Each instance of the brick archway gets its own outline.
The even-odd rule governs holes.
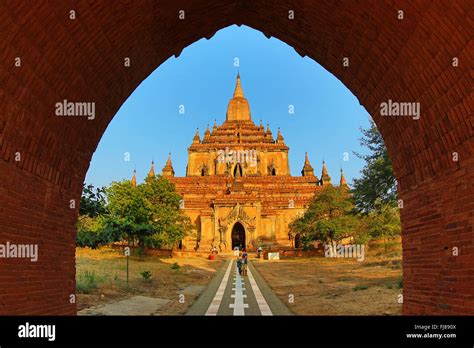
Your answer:
[[[0,314],[75,314],[77,308],[69,300],[75,289],[74,240],[78,205],[71,205],[72,200],[79,202],[81,187],[92,155],[106,127],[118,109],[139,83],[170,56],[179,54],[188,45],[201,38],[211,38],[216,31],[232,24],[244,24],[285,41],[301,54],[310,56],[342,81],[373,116],[385,139],[399,183],[400,198],[405,202],[402,211],[403,239],[404,297],[403,313],[408,314],[474,314],[474,288],[470,286],[474,269],[473,194],[474,164],[473,126],[470,67],[473,59],[468,16],[472,9],[470,0],[403,2],[368,0],[365,7],[355,2],[316,2],[249,0],[211,0],[155,2],[150,0],[111,2],[105,0],[97,2],[55,0],[48,2],[0,2],[0,77],[0,197],[0,242],[39,243],[39,259],[37,263],[8,259],[1,259]],[[422,115],[418,122],[406,117],[393,118],[378,116],[380,103],[390,100],[420,102]],[[54,116],[55,104],[65,99],[69,101],[96,102],[95,120]],[[459,247],[459,256],[452,256],[452,247]],[[397,19],[399,9],[403,11],[404,20]],[[125,58],[130,58],[130,67],[124,67]],[[75,10],[75,19],[70,19],[70,10]],[[349,66],[343,66],[344,58],[348,58]],[[453,59],[457,59],[458,67],[453,67]],[[292,10],[295,19],[288,19]],[[453,152],[459,157],[453,162]]]

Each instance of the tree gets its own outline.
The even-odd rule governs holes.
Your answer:
[[[87,185],[83,184],[83,192],[80,203],[80,213],[77,224],[76,223],[77,235],[76,244],[81,247],[88,247],[95,248],[119,240],[120,236],[114,231],[106,228],[104,217],[107,213],[106,204],[107,200],[105,187],[96,188],[91,184]]]
[[[356,216],[353,214],[354,208],[350,193],[344,188],[337,188],[330,185],[323,187],[321,192],[317,193],[304,215],[302,217],[295,220],[290,224],[290,230],[294,233],[300,233],[302,236],[302,241],[304,245],[308,245],[311,241],[318,240],[325,243],[337,242],[347,237],[354,235],[357,229],[358,222]]]
[[[387,240],[396,236],[400,235],[401,229],[399,210],[398,208],[389,204],[384,203],[380,200],[376,200],[375,205],[375,210],[369,213],[368,218],[368,228],[370,235],[374,238],[383,238],[385,252],[387,252]]]
[[[82,216],[86,215],[92,218],[105,213],[106,198],[105,194],[106,194],[104,187],[94,189],[94,187],[92,184],[86,185],[84,182],[83,188],[83,192],[81,197],[80,206],[80,215]]]
[[[151,179],[148,179],[146,183],[140,186],[145,197],[151,205],[152,209],[152,217],[155,229],[153,234],[149,236],[145,239],[145,244],[152,247],[171,246],[175,245],[186,236],[192,233],[194,229],[191,219],[180,210],[181,196],[175,192],[175,185],[160,175],[158,175]]]
[[[122,235],[119,231],[108,228],[105,222],[105,218],[102,214],[95,217],[91,217],[87,215],[80,215],[76,225],[77,231],[77,239],[76,244],[81,247],[89,247],[94,249],[100,246],[108,244],[122,239]]]
[[[388,153],[382,137],[374,122],[372,120],[369,129],[361,129],[363,136],[360,140],[360,144],[369,150],[369,154],[365,155],[355,154],[360,158],[364,159],[366,163],[361,172],[362,177],[354,180],[353,196],[357,210],[365,216],[361,216],[361,223],[366,227],[359,236],[361,240],[367,240],[377,238],[382,238],[384,242],[385,252],[387,251],[387,239],[388,239],[400,234],[401,228],[399,211],[397,205],[397,193],[396,180]]]
[[[145,246],[157,247],[168,246],[173,246],[191,232],[193,228],[191,221],[179,208],[181,198],[175,191],[174,185],[161,176],[156,176],[137,186],[133,186],[130,181],[115,182],[107,189],[108,199],[106,222],[106,226],[111,229],[120,231],[130,239],[137,239],[142,255]]]
[[[382,137],[374,122],[371,121],[370,127],[366,129],[361,129],[363,136],[360,140],[360,144],[366,147],[371,152],[367,155],[355,154],[366,162],[364,167],[361,172],[362,176],[358,179],[354,179],[352,192],[357,210],[362,213],[367,214],[376,209],[375,204],[378,199],[383,203],[394,205],[397,199],[396,180],[390,159]]]
[[[152,220],[152,208],[150,203],[146,199],[140,186],[134,187],[130,181],[126,180],[119,182],[115,182],[106,190],[108,197],[107,214],[105,218],[104,228],[112,231],[129,240],[136,238],[140,241],[140,246],[143,246],[143,241],[146,235],[154,233],[154,228]]]

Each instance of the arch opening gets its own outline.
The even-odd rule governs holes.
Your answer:
[[[232,249],[239,248],[239,250],[242,250],[246,248],[246,235],[244,226],[239,222],[236,222],[232,228],[231,235],[232,245]]]
[[[243,176],[243,172],[242,167],[240,163],[237,163],[234,168],[233,175],[236,178],[242,177]]]
[[[112,18],[107,16],[87,21],[90,28],[70,37],[58,31],[57,44],[34,46],[40,61],[33,75],[31,68],[17,69],[17,74],[27,74],[18,79],[12,74],[12,88],[2,95],[2,115],[0,172],[3,192],[10,192],[19,198],[7,200],[0,227],[12,236],[42,242],[38,236],[47,236],[54,242],[46,255],[41,251],[37,268],[44,279],[35,276],[29,281],[5,285],[5,290],[29,297],[33,284],[43,284],[33,290],[50,298],[48,307],[41,304],[41,296],[20,308],[15,301],[6,301],[4,308],[6,314],[75,314],[75,305],[68,302],[68,296],[74,292],[74,226],[78,208],[70,209],[70,200],[79,201],[83,182],[92,155],[105,129],[118,108],[140,82],[166,59],[196,40],[211,37],[216,30],[234,23],[246,24],[270,36],[279,37],[303,55],[311,56],[344,82],[374,118],[384,137],[394,165],[404,206],[402,217],[404,233],[404,267],[407,271],[404,281],[404,314],[472,314],[473,304],[465,308],[451,298],[449,288],[465,298],[472,298],[472,290],[462,286],[469,275],[460,275],[456,283],[451,283],[449,271],[419,276],[435,260],[449,269],[454,261],[446,258],[445,247],[456,245],[461,240],[469,243],[474,237],[470,222],[471,206],[461,203],[473,201],[468,183],[472,182],[474,169],[471,117],[467,110],[471,84],[467,66],[460,65],[456,70],[450,62],[453,56],[469,62],[466,47],[471,37],[460,29],[469,27],[466,1],[456,8],[437,4],[427,13],[423,3],[412,5],[415,10],[405,25],[395,25],[394,8],[388,5],[365,8],[348,1],[337,9],[329,2],[295,4],[294,11],[305,15],[292,22],[277,13],[286,13],[283,3],[269,12],[263,1],[249,6],[235,0],[227,3],[216,1],[194,9],[196,25],[184,26],[177,22],[174,10],[146,5],[133,7],[126,4],[114,4],[115,12],[107,2],[97,4],[95,13],[114,13],[114,33],[101,30]],[[51,103],[57,100],[58,91],[70,100],[95,100],[102,115],[91,122],[76,119],[70,124],[51,116]],[[423,115],[416,123],[406,118],[385,118],[378,116],[380,103],[397,97],[421,102]],[[56,23],[61,27],[54,4],[32,4],[31,12],[15,13],[6,5],[1,11],[26,23],[39,13],[44,19],[39,24]],[[32,40],[16,39],[24,34],[12,25],[4,32],[7,38],[18,40],[18,46],[6,41],[5,56],[14,57]],[[472,251],[467,249],[454,259],[458,267],[472,268]],[[107,57],[129,57],[140,50],[144,53],[132,56],[132,69],[124,69],[123,64],[111,64]],[[28,275],[28,267],[13,263],[9,271]],[[53,254],[60,255],[63,261],[54,275],[47,272],[57,261]],[[14,161],[13,148],[25,154],[29,161]],[[43,131],[32,130],[26,123],[33,118]],[[448,17],[451,22],[440,32],[436,23],[445,23]],[[426,42],[426,31],[439,33]],[[73,49],[64,52],[65,40]],[[459,161],[452,161],[453,151],[459,156]],[[156,32],[162,33],[166,40],[155,37]],[[77,46],[92,40],[97,44]],[[44,144],[60,151],[48,151]],[[99,56],[92,64],[86,59]],[[448,234],[453,226],[460,231]],[[80,71],[70,67],[89,67]],[[36,95],[43,95],[42,99],[30,99]],[[422,244],[429,236],[431,244]],[[118,38],[121,45],[111,45]],[[425,245],[422,250],[412,245]],[[166,17],[161,21],[154,20],[161,16]],[[39,31],[29,34],[41,36]],[[62,64],[65,57],[70,64]],[[427,50],[418,49],[426,44]],[[335,22],[339,30],[333,30]]]

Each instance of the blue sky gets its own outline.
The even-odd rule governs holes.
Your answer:
[[[349,183],[358,175],[364,163],[353,155],[353,151],[364,152],[357,139],[361,136],[359,128],[368,126],[370,117],[354,95],[335,77],[310,58],[303,58],[284,42],[274,38],[268,39],[260,32],[244,26],[238,27],[234,25],[220,30],[210,40],[202,39],[185,48],[179,58],[171,57],[142,82],[124,103],[106,130],[93,157],[85,181],[96,186],[106,186],[112,182],[130,178],[135,167],[139,183],[146,175],[154,158],[156,172],[160,173],[170,151],[176,176],[184,176],[187,160],[187,150],[198,126],[201,138],[208,123],[212,126],[215,118],[220,125],[224,120],[228,102],[233,93],[238,68],[240,72],[243,90],[250,104],[252,118],[257,125],[262,118],[265,127],[268,122],[275,138],[279,126],[289,148],[291,175],[299,175],[304,163],[304,154],[307,150],[316,175],[320,177],[323,158],[326,162],[332,181],[338,183],[341,165]],[[294,105],[294,114],[288,113],[289,105]],[[344,152],[349,153],[349,161],[344,161]],[[235,58],[239,59],[239,68],[234,66]],[[184,106],[185,114],[180,114],[180,105]],[[130,160],[126,162],[125,153],[130,153]]]

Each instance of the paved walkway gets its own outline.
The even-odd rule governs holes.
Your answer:
[[[223,262],[223,266],[188,312],[187,315],[204,315],[208,316],[225,315],[230,316],[259,315],[271,316],[272,315],[289,315],[293,314],[289,310],[272,291],[249,261],[247,276],[239,276],[235,260],[231,259]]]
[[[78,315],[89,315],[93,316],[110,315],[123,315],[127,316],[140,315],[157,315],[157,311],[162,307],[166,305],[170,300],[166,299],[154,298],[143,296],[132,296],[132,297],[109,303],[99,305],[84,309],[78,312]]]

